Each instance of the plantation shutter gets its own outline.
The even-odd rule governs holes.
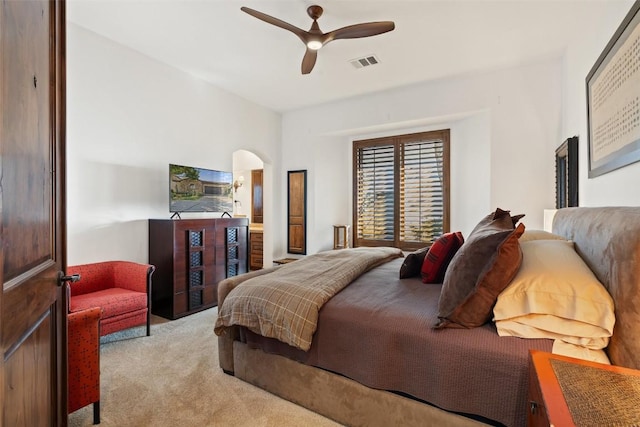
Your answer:
[[[394,144],[386,144],[372,147],[364,147],[356,151],[358,165],[357,174],[357,209],[358,213],[357,232],[358,238],[362,240],[383,241],[394,241],[395,208],[394,195],[394,169],[395,161]]]
[[[400,234],[399,238],[401,242],[417,242],[430,243],[443,233],[444,201],[444,175],[443,140],[406,143],[401,145],[400,182]]]
[[[422,133],[354,142],[354,246],[393,246],[408,250],[426,246],[448,230],[448,194],[449,130]]]

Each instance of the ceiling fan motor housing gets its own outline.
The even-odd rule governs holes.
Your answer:
[[[315,5],[311,5],[313,6],[308,7],[307,12],[310,17],[314,20],[316,20],[322,16],[323,12],[323,8],[321,6]]]

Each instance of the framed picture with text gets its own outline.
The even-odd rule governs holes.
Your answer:
[[[630,164],[640,160],[640,0],[637,0],[586,77],[588,140],[588,177],[593,178]]]

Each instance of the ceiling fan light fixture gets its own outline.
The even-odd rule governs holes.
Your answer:
[[[311,40],[307,42],[307,47],[312,50],[319,50],[323,45],[321,41],[317,40]]]

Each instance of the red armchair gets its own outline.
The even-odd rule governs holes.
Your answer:
[[[70,313],[94,307],[99,307],[103,310],[100,322],[100,332],[101,336],[133,327],[146,324],[146,335],[150,336],[150,320],[151,298],[152,275],[155,269],[153,265],[124,261],[109,261],[96,263],[72,266],[67,267],[67,275],[80,274],[80,280],[70,284]]]
[[[99,324],[101,310],[98,306],[68,314],[68,413],[71,413],[89,404],[93,404],[93,410],[94,424],[100,424],[100,384],[99,347],[100,343]]]

